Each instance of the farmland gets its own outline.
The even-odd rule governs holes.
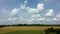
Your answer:
[[[45,29],[51,28],[52,27],[56,29],[60,29],[60,26],[8,26],[6,27],[1,27],[0,30],[0,34],[43,34]]]

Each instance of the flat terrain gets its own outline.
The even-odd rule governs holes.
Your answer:
[[[60,29],[60,26],[8,26],[8,27],[2,27],[2,28],[0,28],[0,34],[7,33],[7,32],[15,32],[16,33],[17,30],[18,32],[22,32],[22,33],[25,32],[25,33],[30,31],[32,31],[30,32],[32,34],[31,32],[34,32],[35,31],[35,33],[38,33],[38,30],[39,32],[44,31],[45,29],[50,28],[52,27],[56,29],[57,28]],[[23,31],[23,32],[22,31]],[[36,32],[37,31],[37,32]]]
[[[40,30],[18,30],[18,31],[11,31],[11,32],[3,33],[3,34],[43,34],[43,31]],[[2,33],[1,34],[2,34]]]

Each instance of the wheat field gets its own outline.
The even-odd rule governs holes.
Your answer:
[[[56,29],[60,29],[60,26],[7,26],[9,27],[4,27],[0,28],[0,34],[3,33],[14,31],[23,30],[44,30],[52,27]]]

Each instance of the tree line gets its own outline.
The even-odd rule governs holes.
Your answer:
[[[56,25],[52,25],[44,24],[14,24],[12,25],[0,25],[0,27],[12,26],[60,26],[60,24]]]

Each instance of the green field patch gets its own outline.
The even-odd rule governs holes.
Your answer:
[[[18,31],[13,31],[5,33],[3,34],[43,34],[43,31],[41,30],[20,30]]]

